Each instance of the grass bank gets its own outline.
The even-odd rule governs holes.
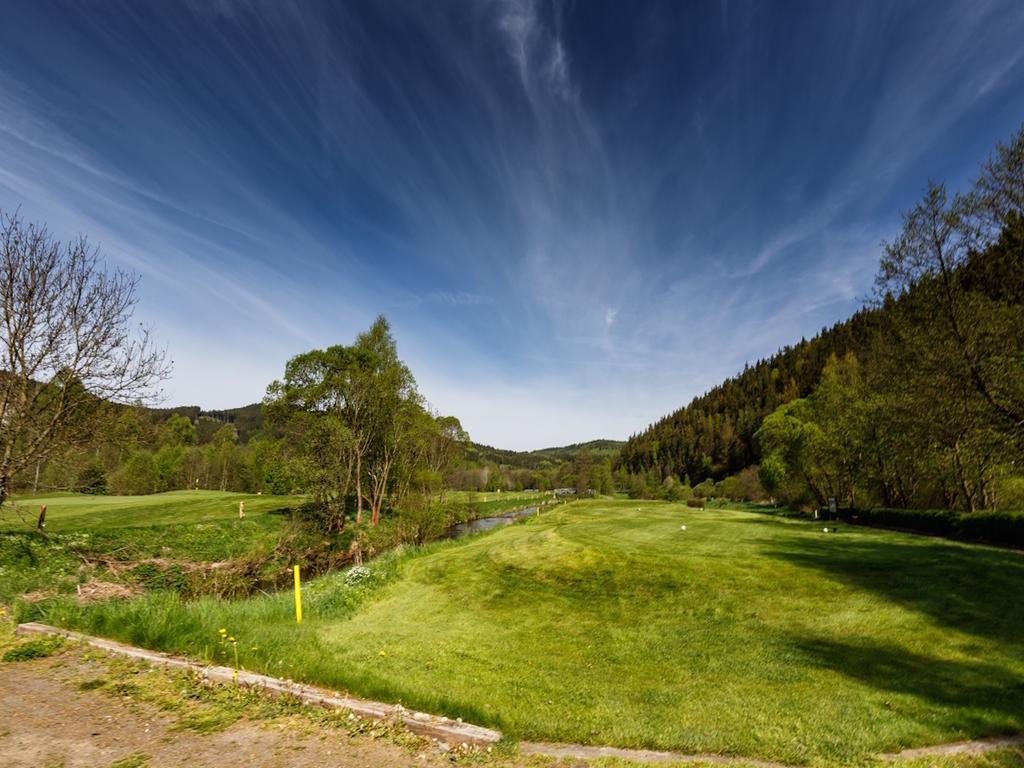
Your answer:
[[[358,530],[351,524],[343,535],[327,541],[313,525],[296,524],[292,512],[307,500],[302,496],[276,496],[197,490],[138,496],[99,496],[67,493],[19,498],[0,513],[0,604],[9,604],[28,595],[30,602],[61,594],[77,594],[83,585],[100,580],[109,593],[111,583],[132,589],[171,590],[188,597],[204,593],[239,595],[260,588],[270,590],[287,575],[281,573],[297,556],[317,554],[316,571],[323,572],[345,562],[348,545]],[[385,517],[378,529],[360,529],[378,553],[407,538],[437,538],[447,525],[497,514],[539,501],[539,494],[478,494],[452,492],[442,507],[418,512],[419,525],[411,526],[404,514]],[[34,530],[40,505],[47,506],[45,536]],[[245,503],[245,519],[238,519],[239,503]]]
[[[481,536],[390,553],[361,571],[332,574],[308,585],[304,625],[295,626],[289,595],[183,603],[173,592],[82,607],[68,600],[49,601],[34,608],[43,620],[152,647],[223,661],[227,651],[217,638],[221,627],[237,639],[242,665],[499,727],[515,737],[745,755],[796,763],[847,764],[900,748],[1024,730],[1024,610],[1024,559],[1017,553],[872,529],[849,529],[827,536],[817,524],[728,510],[696,510],[669,503],[597,500],[558,507],[524,523]]]
[[[16,500],[16,508],[5,507],[0,517],[0,603],[11,603],[28,595],[31,600],[55,594],[74,594],[83,585],[98,578],[109,583],[138,584],[165,587],[182,583],[184,570],[191,564],[221,562],[244,557],[257,557],[273,550],[290,523],[289,510],[303,500],[296,496],[267,496],[209,491],[180,491],[146,496],[101,496],[65,494]],[[45,536],[35,532],[39,505],[47,506]],[[245,502],[246,518],[238,519],[238,503]],[[147,562],[140,569],[129,565]]]

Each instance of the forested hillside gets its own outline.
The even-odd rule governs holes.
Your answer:
[[[754,437],[767,415],[783,404],[808,395],[815,388],[830,357],[851,354],[866,360],[873,339],[882,323],[881,309],[866,309],[815,336],[746,367],[742,373],[726,381],[627,441],[621,451],[620,462],[630,473],[645,473],[654,468],[664,477],[675,475],[681,479],[688,476],[694,485],[707,479],[720,480],[755,463],[758,457]]]
[[[841,504],[909,508],[942,508],[972,512],[983,509],[1016,509],[1024,505],[1024,133],[1022,129],[1007,145],[999,145],[970,190],[955,194],[933,183],[918,204],[904,214],[902,232],[882,251],[873,300],[852,318],[757,363],[632,438],[624,446],[618,461],[632,492],[663,496],[676,482],[705,483],[704,494],[724,492],[712,483],[743,472],[748,491],[755,464],[762,492],[796,505],[821,505],[833,497]]]

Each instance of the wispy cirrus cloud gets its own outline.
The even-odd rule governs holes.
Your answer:
[[[462,291],[435,291],[430,293],[413,297],[397,302],[396,306],[408,309],[414,309],[426,306],[469,307],[476,307],[494,304],[493,298],[475,293]]]
[[[179,368],[170,388],[175,401],[222,407],[258,399],[289,356],[310,347],[347,341],[385,311],[426,396],[440,410],[459,414],[475,439],[512,447],[626,436],[755,359],[851,313],[870,286],[879,246],[930,176],[959,183],[1022,118],[1024,19],[1008,0],[976,4],[816,6],[799,11],[731,3],[717,8],[655,2],[641,7],[516,0],[475,3],[276,3],[258,0],[81,6],[15,0],[0,33],[0,205],[48,222],[61,237],[85,231],[115,260],[143,274],[143,313],[167,339]]]

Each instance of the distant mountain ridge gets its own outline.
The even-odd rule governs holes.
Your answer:
[[[574,461],[580,454],[587,452],[595,459],[613,458],[617,456],[624,445],[624,441],[598,439],[582,443],[576,443],[565,446],[545,448],[531,451],[513,451],[476,443],[472,443],[467,453],[466,459],[480,463],[491,463],[525,469],[538,469],[545,466]]]
[[[467,459],[483,463],[491,462],[512,467],[535,469],[545,464],[556,464],[574,460],[581,452],[588,451],[595,459],[617,456],[625,441],[598,439],[587,442],[528,451],[515,451],[472,442],[467,453]],[[197,405],[187,405],[164,408],[151,408],[145,409],[158,421],[163,421],[176,414],[187,416],[202,429],[204,420],[211,425],[226,423],[234,424],[238,432],[239,442],[245,443],[253,436],[264,429],[264,421],[260,402],[239,407],[207,410]]]

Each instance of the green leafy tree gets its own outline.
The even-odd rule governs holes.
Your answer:
[[[183,466],[185,454],[185,448],[180,445],[164,445],[153,454],[153,460],[156,476],[156,492],[164,492],[183,487]]]
[[[149,494],[157,491],[158,479],[157,469],[152,453],[145,450],[139,450],[130,454],[127,459],[110,478],[109,487],[113,493],[130,495]]]
[[[593,459],[589,451],[584,450],[579,453],[575,460],[573,472],[573,486],[577,489],[577,494],[581,496],[592,490],[594,485],[592,476],[594,469]]]
[[[993,505],[996,482],[1009,456],[1020,455],[1024,440],[1024,316],[1024,128],[1008,144],[999,146],[970,193],[949,195],[943,185],[931,184],[922,200],[904,215],[903,230],[886,248],[876,280],[879,304],[887,307],[889,346],[882,350],[875,383],[883,410],[893,414],[929,449],[925,457],[894,440],[888,441],[890,467],[902,467],[895,481],[886,482],[886,495],[914,499],[922,497],[922,489],[936,488],[947,504],[971,511]]]
[[[710,498],[714,497],[716,492],[715,483],[710,478],[703,481],[693,488],[692,495],[697,498]]]
[[[210,442],[206,447],[206,461],[212,479],[220,490],[227,490],[233,486],[238,473],[237,444],[237,431],[233,424],[224,424],[214,434]]]
[[[189,417],[175,413],[160,427],[158,441],[160,446],[190,446],[196,444],[197,434],[195,425]]]
[[[353,490],[356,497],[356,522],[361,523],[365,500],[369,505],[372,525],[377,525],[386,502],[403,487],[400,479],[414,476],[415,470],[402,464],[411,449],[410,438],[424,410],[411,373],[399,358],[387,321],[380,316],[369,330],[359,335],[353,346],[335,346],[298,355],[287,363],[284,379],[270,384],[263,406],[269,420],[283,430],[297,450],[305,466],[309,487],[318,503],[327,510],[330,529],[342,529],[347,498]]]

